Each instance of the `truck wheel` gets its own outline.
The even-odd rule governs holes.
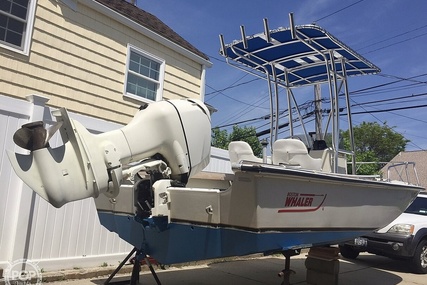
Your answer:
[[[414,267],[414,272],[416,273],[423,274],[427,274],[427,240],[422,240],[418,245],[415,251],[415,253],[411,260]]]
[[[355,259],[358,257],[359,253],[360,252],[353,247],[349,245],[339,245],[341,255],[345,258],[351,259]]]

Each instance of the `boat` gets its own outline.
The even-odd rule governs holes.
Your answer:
[[[169,264],[259,253],[270,254],[339,243],[383,227],[400,215],[423,188],[404,181],[387,181],[378,176],[362,176],[347,173],[347,157],[352,157],[352,168],[354,173],[354,150],[344,151],[339,149],[339,127],[340,100],[344,96],[351,124],[347,76],[378,73],[379,69],[317,25],[295,26],[290,16],[290,28],[268,29],[268,22],[264,19],[264,32],[248,37],[241,26],[242,39],[226,45],[220,35],[220,52],[231,65],[267,80],[270,92],[270,154],[260,158],[255,156],[251,148],[245,141],[230,142],[229,153],[232,173],[219,173],[203,171],[209,163],[211,148],[211,120],[209,110],[203,102],[195,99],[171,100],[151,103],[141,107],[129,124],[120,129],[100,134],[92,134],[78,122],[70,118],[65,108],[53,112],[57,122],[48,128],[41,121],[24,125],[14,135],[14,142],[30,154],[8,153],[12,165],[18,176],[39,195],[55,207],[60,207],[67,203],[90,197],[94,197],[101,224],[131,244],[139,251],[163,264]],[[325,83],[329,85],[331,106],[328,120],[332,122],[332,145],[327,147],[323,137],[317,138],[309,149],[304,141],[293,134],[294,112],[289,112],[288,123],[291,131],[289,138],[278,138],[279,120],[278,87],[286,89],[288,110],[296,110],[296,102],[292,91],[295,87]],[[64,145],[54,148],[49,145],[49,139],[59,131]]]

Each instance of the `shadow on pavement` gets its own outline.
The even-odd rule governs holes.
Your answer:
[[[375,255],[371,254],[364,254],[355,259],[347,259],[343,258],[343,260],[357,264],[371,267],[383,270],[392,271],[402,273],[413,273],[411,266],[410,260],[399,260]]]
[[[274,284],[280,285],[283,280],[277,275],[284,267],[284,259],[277,257],[263,257],[265,258],[250,259],[212,263],[198,266],[177,268],[172,267],[167,270],[156,269],[158,276],[163,285],[238,285],[242,284],[249,285]],[[341,259],[340,266],[339,284],[352,285],[379,285],[384,284],[388,285],[401,284],[403,279],[398,275],[391,272],[382,271],[399,269],[402,264],[395,264],[393,260],[368,256],[361,256],[359,260],[349,260]],[[306,285],[306,279],[305,256],[302,255],[291,259],[291,267],[296,273],[290,276],[290,284]],[[149,272],[140,273],[140,284],[149,285],[156,285],[156,282]],[[110,284],[113,285],[129,284],[129,276],[115,278]],[[106,278],[102,279],[90,280],[95,284],[104,284]]]

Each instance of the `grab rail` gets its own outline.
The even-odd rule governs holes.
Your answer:
[[[420,185],[418,176],[415,165],[415,162],[390,162],[390,164],[387,169],[387,180],[390,181],[390,172],[392,168],[395,169],[395,172],[398,176],[400,181],[408,183],[410,183],[410,177],[408,174],[408,166],[411,164],[415,175],[416,183],[416,185]],[[403,176],[404,173],[406,176],[406,182]],[[399,172],[398,166],[399,167],[401,167]]]

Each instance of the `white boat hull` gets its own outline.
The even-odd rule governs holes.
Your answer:
[[[170,202],[170,220],[211,225],[217,225],[261,231],[291,229],[311,229],[320,228],[343,229],[375,229],[387,224],[403,212],[417,194],[421,188],[406,185],[356,179],[350,176],[325,174],[298,170],[290,170],[278,167],[265,167],[262,171],[256,172],[257,166],[250,171],[238,171],[230,188],[223,191],[192,188],[169,188]],[[210,212],[205,211],[209,206]]]
[[[147,219],[134,219],[132,215],[125,219],[126,214],[113,210],[108,210],[106,203],[96,198],[101,222],[109,229],[116,232],[123,238],[139,248],[143,245],[147,245],[146,252],[165,264],[226,256],[277,251],[338,243],[371,231],[387,224],[402,213],[422,188],[403,184],[363,180],[347,175],[336,175],[310,171],[286,169],[280,166],[266,165],[245,165],[229,181],[217,180],[218,188],[208,188],[194,187],[204,185],[215,186],[215,181],[201,179],[196,182],[190,181],[191,188],[173,187],[168,183],[154,184],[156,202],[152,217]],[[132,204],[119,196],[116,200],[116,206],[122,202]],[[222,188],[228,181],[232,184],[226,189]],[[187,248],[187,243],[191,243],[191,250]]]

